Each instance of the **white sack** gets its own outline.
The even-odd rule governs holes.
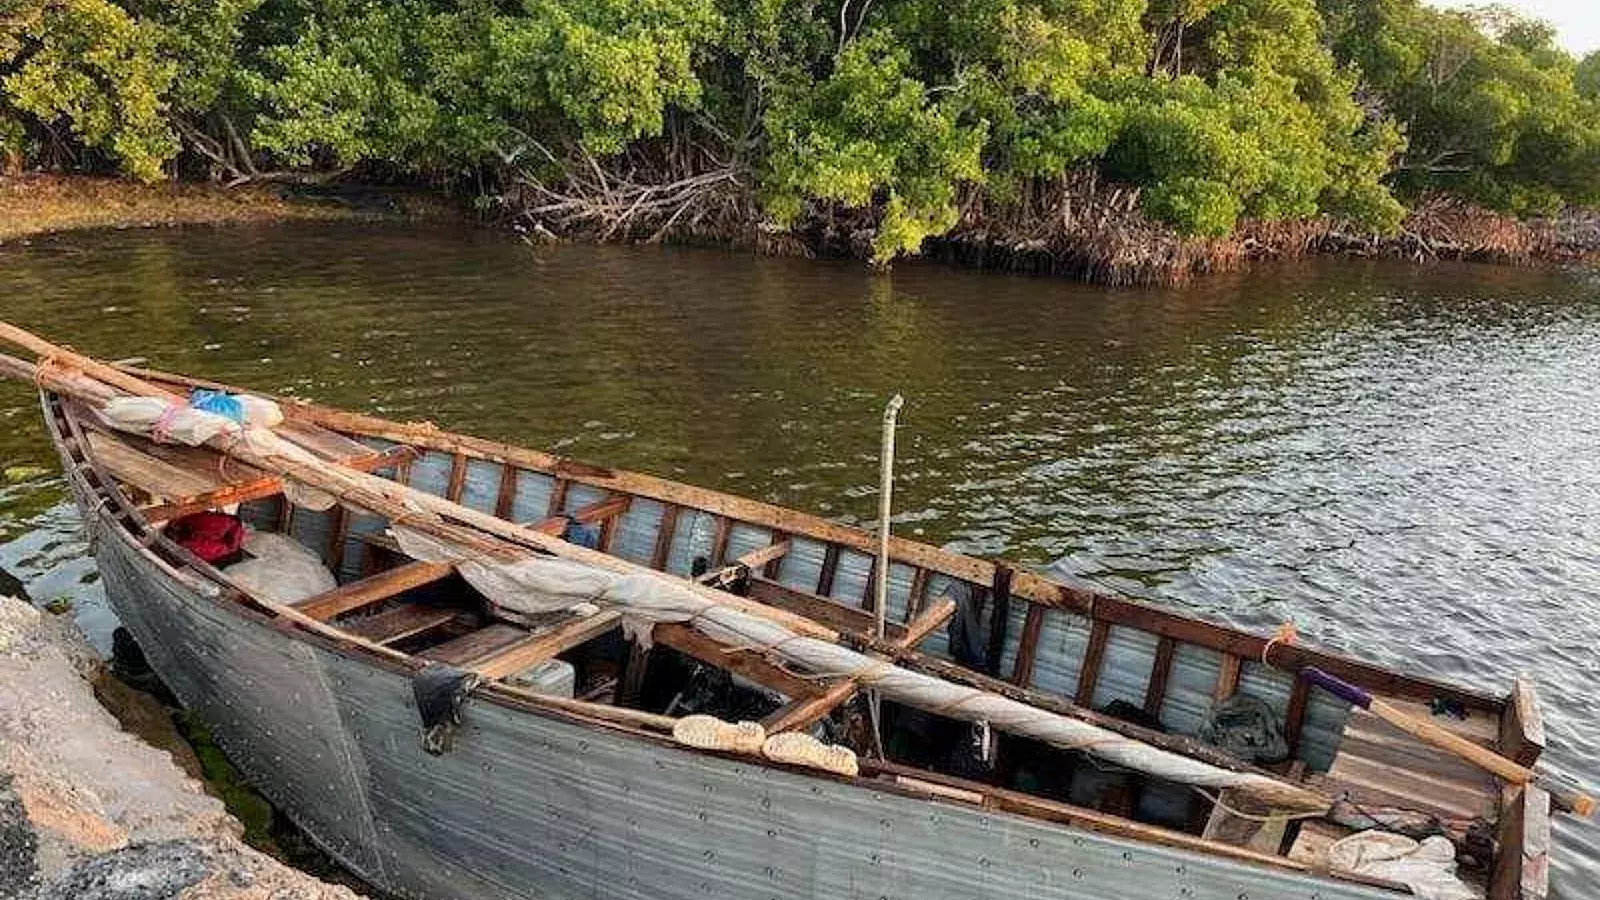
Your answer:
[[[243,430],[239,424],[223,416],[183,406],[174,409],[167,401],[152,397],[119,397],[107,400],[100,410],[100,416],[109,426],[117,430],[190,446],[199,446],[220,436],[241,434]],[[161,437],[152,434],[160,424]]]
[[[1366,875],[1408,885],[1413,894],[1426,900],[1475,900],[1480,896],[1457,878],[1454,846],[1444,836],[1431,836],[1420,842],[1398,834],[1369,829],[1338,840],[1328,848],[1328,864],[1333,871]]]
[[[323,564],[320,556],[293,539],[280,534],[251,531],[245,539],[244,549],[250,558],[225,568],[226,575],[246,590],[285,605],[331,590],[337,586],[336,578]]]

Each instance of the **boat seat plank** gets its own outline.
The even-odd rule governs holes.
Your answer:
[[[456,666],[467,667],[472,663],[515,645],[528,637],[528,632],[524,628],[496,622],[484,628],[426,649],[417,654],[420,658]]]
[[[92,455],[113,477],[153,497],[168,498],[205,493],[216,488],[216,482],[134,449],[122,442],[103,434],[91,431],[86,434]]]
[[[144,512],[147,521],[158,524],[190,514],[271,497],[283,492],[282,479],[264,475],[254,479],[225,484],[205,493],[175,498],[149,507]],[[396,448],[387,452],[343,461],[344,465],[363,471],[377,471],[399,463],[410,456],[410,448]],[[230,463],[229,476],[240,476],[254,471],[247,467],[237,468]]]
[[[1316,820],[1306,820],[1301,823],[1299,832],[1286,856],[1290,861],[1304,865],[1314,870],[1323,870],[1327,868],[1328,849],[1335,842],[1353,833],[1353,830],[1333,823]]]
[[[339,627],[356,636],[375,643],[386,645],[427,632],[451,622],[461,614],[459,610],[422,603],[404,603],[394,607],[351,622],[339,622]]]
[[[730,647],[717,642],[684,625],[676,623],[661,623],[653,628],[653,637],[655,641],[710,665],[732,672],[778,692],[792,699],[815,697],[824,691],[823,686],[783,667],[768,661],[758,653],[747,649]]]
[[[468,665],[486,679],[495,680],[507,677],[560,654],[620,626],[621,614],[614,610],[605,610],[592,615],[574,619],[538,632],[524,632],[524,639],[470,661]]]
[[[441,580],[453,573],[454,568],[447,564],[417,561],[403,565],[339,587],[324,593],[298,601],[292,605],[301,613],[323,621],[376,604],[410,589]]]

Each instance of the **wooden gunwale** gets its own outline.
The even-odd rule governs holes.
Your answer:
[[[734,520],[827,544],[817,594],[829,594],[839,547],[876,557],[876,538],[869,534],[807,513],[636,472],[609,469],[539,451],[444,431],[430,424],[406,424],[320,406],[288,398],[279,398],[287,417],[323,427],[452,454],[458,453],[555,477],[552,508],[564,502],[566,485],[576,483],[693,509],[717,516],[719,534]],[[1422,700],[1443,698],[1498,715],[1507,699],[1433,679],[1403,674],[1344,656],[1292,644],[1270,643],[1267,638],[1180,615],[1145,603],[1065,585],[1025,570],[1015,570],[1008,587],[1011,598],[1080,614],[1098,622],[1128,626],[1235,657],[1260,660],[1265,652],[1274,666],[1291,671],[1313,665],[1374,692],[1393,697]],[[890,556],[893,561],[989,588],[1001,564],[943,550],[899,537],[890,537]],[[231,385],[130,366],[117,366],[129,374],[167,384],[239,391]]]
[[[234,584],[224,573],[168,539],[146,519],[88,453],[87,443],[75,420],[50,392],[42,392],[48,429],[55,444],[74,462],[67,474],[97,500],[97,508],[86,510],[87,517],[107,516],[113,537],[222,609],[323,650],[392,674],[411,677],[427,664],[415,656],[361,638],[281,606],[261,600]],[[994,814],[1090,828],[1118,836],[1167,845],[1279,871],[1293,871],[1392,889],[1396,886],[1363,878],[1318,872],[1303,863],[1144,824],[1109,814],[979,785],[985,796],[1003,800],[1012,795],[1026,802],[994,805]],[[685,748],[662,733],[667,717],[552,697],[491,681],[478,688],[475,697],[508,709],[609,732],[680,753],[703,753],[750,764],[751,758],[730,753]],[[758,759],[760,765],[876,791],[942,802],[950,801],[906,785],[874,779],[869,775],[889,772],[888,766],[868,762],[862,776],[850,777]],[[921,770],[909,770],[920,780],[960,787],[959,779]]]

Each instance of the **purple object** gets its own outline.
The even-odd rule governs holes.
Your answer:
[[[1319,687],[1348,702],[1365,709],[1369,708],[1372,701],[1371,695],[1366,691],[1315,667],[1308,667],[1300,669],[1299,676],[1311,684]]]

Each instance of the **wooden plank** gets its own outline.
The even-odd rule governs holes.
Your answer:
[[[1498,739],[1498,749],[1501,754],[1525,767],[1531,767],[1539,758],[1545,746],[1545,733],[1540,710],[1533,682],[1525,676],[1520,675],[1515,678],[1513,688],[1502,716]]]
[[[523,527],[547,535],[559,537],[563,535],[571,522],[569,518],[562,515],[548,517],[537,522],[523,523]]]
[[[905,626],[902,633],[892,639],[901,647],[914,648],[935,631],[944,626],[955,614],[957,606],[953,600],[943,599]]]
[[[675,505],[666,505],[663,509],[662,519],[658,525],[650,566],[655,570],[664,571],[669,562],[677,521],[682,509]]]
[[[441,626],[453,620],[462,613],[458,610],[434,605],[418,603],[404,603],[352,622],[337,623],[341,629],[376,644],[387,645],[425,632]]]
[[[518,487],[520,469],[508,463],[502,465],[495,508],[495,516],[504,519],[510,519],[513,511]]]
[[[723,587],[733,584],[744,574],[762,567],[773,560],[780,559],[791,550],[789,541],[754,550],[741,556],[728,565],[709,571],[695,579],[698,583]]]
[[[326,460],[341,460],[373,455],[377,452],[370,447],[335,431],[305,421],[293,416],[290,409],[284,408],[287,420],[272,429],[282,437]]]
[[[336,616],[375,604],[410,589],[448,577],[455,570],[450,565],[417,561],[403,565],[315,596],[303,599],[291,605],[298,611],[314,619],[326,621]]]
[[[496,623],[417,653],[417,657],[460,667],[467,667],[476,660],[486,657],[516,644],[526,639],[529,633],[523,628],[501,623]]]
[[[847,606],[837,601],[803,592],[759,577],[751,577],[749,599],[818,621],[837,631],[846,631],[862,635],[870,635],[875,627],[875,620],[872,614],[858,608]],[[899,641],[906,633],[905,626],[895,623],[886,623],[886,640]]]
[[[630,641],[629,645],[630,651],[616,697],[617,706],[633,708],[639,703],[649,666],[652,649],[637,641]]]
[[[792,699],[816,697],[823,689],[816,683],[766,660],[756,652],[743,648],[732,648],[716,642],[687,626],[676,623],[662,623],[655,626],[652,632],[655,642],[665,645],[710,665],[735,673],[776,691]]]
[[[470,663],[471,668],[487,679],[496,680],[507,677],[556,656],[620,626],[621,614],[615,610],[605,610],[590,616],[565,622],[545,631],[528,634],[525,639],[486,656],[475,659]]]
[[[1214,702],[1220,702],[1230,697],[1237,691],[1242,667],[1242,661],[1238,656],[1230,655],[1223,655],[1219,669],[1218,676],[1213,689],[1212,698]]]
[[[853,680],[841,679],[830,683],[822,693],[809,697],[803,697],[781,707],[763,719],[761,723],[769,735],[784,731],[806,729],[827,716],[836,708],[853,696],[859,686]]]
[[[1019,645],[1010,680],[1014,684],[1026,687],[1031,684],[1033,671],[1036,662],[1038,647],[1044,621],[1044,608],[1036,604],[1030,604],[1024,620],[1024,627],[1019,639]]]
[[[581,524],[590,525],[606,521],[622,514],[629,508],[632,498],[626,495],[612,494],[574,510],[568,514],[571,519]]]
[[[1507,785],[1503,791],[1497,836],[1499,849],[1491,877],[1488,897],[1492,900],[1545,900],[1549,891],[1549,857],[1551,841],[1550,798],[1547,792],[1534,785]]]
[[[182,498],[210,492],[221,486],[220,480],[214,477],[206,477],[136,449],[116,438],[90,430],[86,435],[92,457],[117,480],[131,485],[152,496],[165,499]]]
[[[822,597],[830,597],[841,555],[841,549],[837,544],[829,543],[825,548],[818,579],[815,594]]]
[[[1144,712],[1159,721],[1161,710],[1164,704],[1166,691],[1178,642],[1171,638],[1164,636],[1158,639],[1144,701]]]
[[[460,502],[468,469],[468,457],[463,453],[458,451],[452,455],[452,464],[445,497],[453,502]]]
[[[753,570],[766,567],[771,563],[782,560],[792,549],[792,542],[785,540],[752,551],[737,558],[736,563]],[[761,576],[771,581],[772,576],[763,572]]]
[[[1079,706],[1090,707],[1103,663],[1105,648],[1109,635],[1110,623],[1097,620],[1092,624],[1080,670],[1075,695],[1075,701]]]

